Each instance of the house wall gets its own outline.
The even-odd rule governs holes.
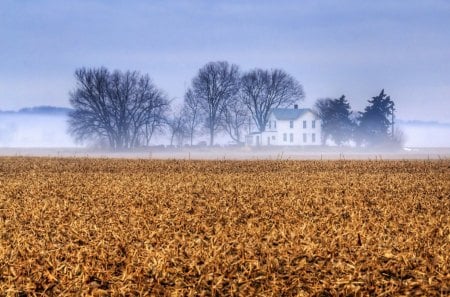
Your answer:
[[[270,145],[298,146],[301,145],[321,145],[321,124],[319,119],[311,112],[307,112],[297,119],[293,121],[293,128],[290,127],[290,121],[285,121],[277,120],[273,114],[269,118],[271,123],[266,126],[266,132],[261,133],[262,145],[267,145],[267,137],[271,137],[271,141]],[[315,120],[315,128],[312,128],[312,121]],[[303,128],[303,121],[306,121],[306,128]],[[303,134],[306,134],[306,141],[304,143]],[[315,136],[315,142],[313,142],[313,133]],[[293,138],[291,143],[291,133]],[[276,120],[276,129],[274,126]],[[284,138],[284,134],[286,134],[286,138]]]
[[[262,133],[261,134],[261,145],[278,145],[278,136],[276,132],[272,131],[266,131]]]

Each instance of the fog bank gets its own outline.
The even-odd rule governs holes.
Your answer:
[[[400,129],[403,131],[405,139],[405,147],[421,148],[450,147],[450,124],[431,123],[415,122],[405,123],[399,124]]]
[[[49,148],[61,148],[80,147],[67,132],[68,125],[67,120],[67,113],[13,112],[0,112],[0,147]],[[405,140],[405,147],[410,148],[450,148],[450,124],[434,123],[430,123],[417,121],[409,122],[399,121],[398,126],[403,132]],[[167,137],[156,136],[152,144],[156,145],[161,144],[168,144]],[[217,139],[219,143],[225,144],[229,142],[228,138],[222,135],[218,135]],[[204,138],[200,138],[196,143]]]
[[[5,147],[44,147],[48,148],[55,147],[73,147],[77,146],[71,137],[67,133],[68,124],[67,123],[67,116],[63,114],[54,115],[38,114],[2,113],[4,114],[0,114],[0,146]]]

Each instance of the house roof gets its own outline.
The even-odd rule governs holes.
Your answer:
[[[309,109],[310,108],[305,109],[301,109],[283,108],[275,108],[277,109],[272,109],[272,113],[273,113],[277,120],[294,120],[298,118],[308,112],[310,112],[316,115],[313,110]]]

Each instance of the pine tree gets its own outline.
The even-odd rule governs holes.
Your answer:
[[[350,117],[352,113],[350,105],[343,94],[339,99],[321,99],[317,101],[316,108],[322,121],[322,128],[323,142],[325,143],[329,137],[333,140],[336,145],[341,145],[351,139],[354,125]]]
[[[393,138],[393,124],[395,105],[393,101],[385,94],[383,89],[378,96],[372,97],[372,99],[368,101],[369,105],[365,108],[364,112],[360,113],[358,131],[360,141],[370,146],[376,146],[388,143]]]

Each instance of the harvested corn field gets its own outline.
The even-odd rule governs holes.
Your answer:
[[[109,295],[136,295],[205,296],[228,295],[256,296],[415,295],[442,296],[450,294],[450,161],[182,161],[40,158],[0,158],[0,296]]]

